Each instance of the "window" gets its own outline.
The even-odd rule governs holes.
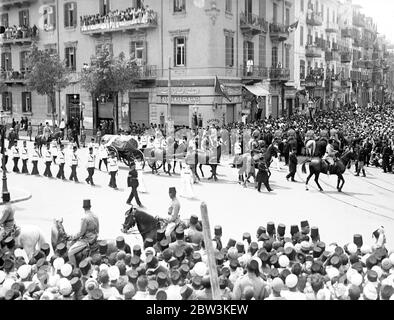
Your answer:
[[[99,11],[101,15],[107,15],[109,13],[110,9],[110,1],[108,0],[100,0],[99,6],[100,5]]]
[[[136,61],[137,65],[141,65],[146,64],[147,60],[146,51],[146,42],[142,41],[132,41],[130,47],[130,55],[131,59]]]
[[[2,95],[2,110],[5,111],[9,112],[12,111],[12,93],[10,92],[3,92]]]
[[[176,37],[174,40],[174,52],[175,60],[174,58],[175,66],[186,66],[186,37]]]
[[[1,26],[2,26],[6,28],[9,26],[8,13],[4,13],[0,15],[1,19],[1,22],[0,20]]]
[[[277,47],[273,47],[272,50],[272,67],[277,68],[278,66],[278,49]]]
[[[76,27],[77,25],[77,3],[75,2],[64,3],[64,19],[65,27]]]
[[[184,13],[186,10],[186,6],[185,1],[187,0],[174,0],[174,13]]]
[[[20,71],[22,72],[26,71],[27,61],[29,54],[29,52],[27,51],[23,51],[21,52],[20,53]]]
[[[24,113],[28,113],[32,112],[31,96],[31,92],[22,92],[22,112]]]
[[[248,65],[248,61],[253,61],[253,66],[254,64],[254,43],[250,41],[244,41],[244,64],[247,65]]]
[[[273,5],[273,22],[275,25],[278,21],[278,6],[275,2]]]
[[[288,8],[286,8],[285,13],[285,25],[288,26],[290,25],[290,9]]]
[[[65,51],[66,67],[74,71],[76,70],[76,48],[74,47],[67,47],[66,46]]]
[[[286,45],[285,50],[285,68],[290,68],[290,46]]]
[[[229,35],[226,35],[225,38],[225,66],[228,67],[233,67],[234,65],[234,37]]]
[[[301,2],[300,7],[301,5],[301,12],[304,12],[304,0],[300,0]]]
[[[232,12],[232,0],[226,0],[225,3],[225,12],[230,13]]]
[[[266,36],[262,35],[260,35],[259,38],[259,65],[262,67],[266,67]]]
[[[1,55],[1,64],[2,70],[7,71],[12,71],[12,63],[11,52],[3,52]]]
[[[22,10],[20,11],[19,12],[19,24],[20,26],[24,26],[28,27],[29,25],[29,11],[27,10]]]
[[[49,6],[43,9],[43,16],[44,30],[47,31],[51,31],[55,29],[56,27],[56,23],[55,6]]]
[[[301,80],[305,79],[305,62],[304,60],[300,60],[300,79],[303,79]]]
[[[245,13],[249,15],[251,15],[253,11],[252,8],[252,0],[245,0]]]
[[[304,46],[304,27],[302,26],[300,26],[300,46]]]

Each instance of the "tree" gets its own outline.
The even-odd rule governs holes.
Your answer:
[[[115,98],[119,93],[123,93],[132,89],[135,85],[139,68],[132,60],[126,58],[123,52],[117,57],[113,57],[108,48],[103,48],[97,55],[92,57],[90,66],[86,66],[81,73],[81,87],[90,93],[93,101],[97,97],[104,94],[105,95],[112,94]],[[116,122],[116,128],[118,125],[117,120]]]
[[[45,95],[50,99],[52,114],[52,125],[55,126],[55,115],[56,111],[55,104],[56,104],[55,97],[55,93],[67,87],[69,83],[68,73],[69,73],[63,62],[61,62],[58,55],[53,55],[46,51],[41,50],[34,44],[31,49],[30,53],[27,60],[27,70],[29,70],[26,77],[28,87],[32,90],[36,91],[39,95]]]

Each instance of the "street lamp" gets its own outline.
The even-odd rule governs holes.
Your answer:
[[[2,187],[2,198],[4,203],[9,202],[10,200],[10,194],[8,190],[7,183],[6,169],[5,156],[5,151],[6,153],[5,146],[5,139],[7,128],[6,124],[6,120],[8,116],[1,111],[0,114],[0,125],[1,143],[2,163],[3,176],[2,179],[3,182]]]
[[[82,102],[81,104],[80,102],[80,123],[81,121],[80,128],[80,135],[82,134],[83,126],[84,117],[83,119],[83,113],[85,106],[86,105]]]

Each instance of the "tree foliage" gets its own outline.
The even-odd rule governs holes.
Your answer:
[[[81,82],[82,88],[91,93],[92,96],[98,96],[102,94],[118,93],[122,93],[133,88],[135,85],[135,81],[138,74],[138,66],[133,62],[125,57],[124,53],[121,53],[118,57],[114,57],[107,48],[103,48],[97,55],[92,57],[90,66],[84,68],[81,74]]]

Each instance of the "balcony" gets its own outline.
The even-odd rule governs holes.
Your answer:
[[[271,80],[272,81],[288,81],[290,78],[290,69],[282,68],[271,68],[269,73],[269,77]]]
[[[309,14],[308,14],[306,19],[307,25],[314,26],[322,26],[323,24],[323,19],[321,14],[319,13],[313,12]]]
[[[350,28],[346,28],[341,31],[342,38],[352,38],[353,36],[353,30]]]
[[[342,79],[341,82],[341,87],[348,88],[349,88],[353,85],[352,84],[350,79]]]
[[[258,80],[260,81],[264,79],[268,79],[269,75],[269,68],[264,67],[260,66],[251,66],[241,65],[240,68],[241,77],[246,80]]]
[[[327,23],[325,31],[330,34],[331,33],[336,33],[338,29],[338,26],[334,23],[330,21],[330,22]]]
[[[95,16],[87,16],[81,17],[81,33],[87,35],[99,35],[103,34],[124,31],[122,32],[156,28],[158,24],[158,18],[157,13],[153,12],[146,12],[145,14],[141,14],[138,18],[130,18],[130,20],[123,19],[119,16],[111,19],[108,19],[104,17],[96,19]]]
[[[322,56],[322,49],[316,45],[308,45],[304,48],[306,49],[305,54],[306,57],[309,58],[321,58]]]
[[[270,26],[270,36],[272,41],[275,41],[280,42],[285,41],[288,39],[289,35],[288,27],[287,27],[284,25],[276,23],[271,23]]]
[[[353,25],[356,27],[364,28],[365,26],[365,16],[364,16],[360,14],[356,14],[354,15],[353,16]]]
[[[327,62],[330,62],[339,61],[340,59],[338,52],[330,51],[326,51],[325,54],[325,58]]]
[[[19,8],[23,6],[28,6],[32,3],[37,2],[37,0],[0,0],[0,9],[8,10],[12,7],[14,7],[14,6]]]
[[[39,38],[39,33],[38,28],[35,26],[31,28],[19,27],[6,28],[5,32],[4,33],[0,35],[0,45],[10,45],[15,44],[22,45],[27,44],[25,45],[30,45],[33,41],[37,41]]]
[[[348,52],[344,52],[342,53],[341,54],[341,63],[350,63],[352,60],[352,53]]]
[[[240,15],[240,27],[243,34],[249,35],[249,34],[253,36],[263,33],[267,33],[268,31],[269,26],[268,22],[264,19],[259,17],[258,15],[249,13],[246,14],[242,12]]]
[[[137,80],[142,81],[148,81],[155,80],[157,77],[158,72],[157,71],[157,66],[151,65],[145,65],[143,66],[137,66],[137,74],[136,76]]]
[[[25,76],[26,74],[25,72],[9,71],[2,71],[0,74],[0,79],[5,82],[3,83],[10,84],[25,84],[26,82]]]

